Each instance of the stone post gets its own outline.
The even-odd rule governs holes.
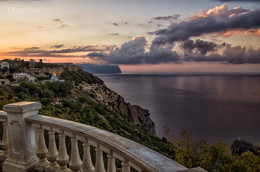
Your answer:
[[[106,172],[105,170],[103,158],[103,152],[100,148],[100,146],[98,143],[97,146],[95,150],[96,152],[96,157],[95,168],[95,172]]]
[[[36,102],[17,102],[19,103],[14,103],[6,105],[2,108],[7,113],[8,129],[9,143],[10,151],[10,156],[4,162],[1,169],[5,172],[25,172],[31,169],[38,161],[36,154],[37,146],[36,148],[35,128],[31,124],[26,122],[25,118],[31,115],[38,115],[38,111],[41,107],[41,104]]]
[[[112,152],[111,149],[109,154],[107,154],[108,161],[108,165],[107,172],[116,172],[115,159],[115,157],[113,155],[113,150]]]
[[[90,150],[90,143],[89,145],[88,141],[84,143],[83,144],[83,150],[84,148],[83,158],[82,171],[85,172],[94,172],[95,169],[92,162]]]

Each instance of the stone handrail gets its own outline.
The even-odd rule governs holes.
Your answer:
[[[51,117],[38,115],[38,111],[41,107],[41,103],[31,102],[20,102],[11,104],[4,105],[4,112],[0,110],[0,121],[3,122],[3,137],[1,147],[3,150],[1,156],[7,158],[3,163],[2,168],[3,171],[27,171],[33,168],[35,171],[57,171],[55,172],[63,171],[104,172],[116,172],[116,160],[122,162],[122,172],[130,172],[130,168],[144,172],[164,172],[185,171],[187,168],[168,158],[148,148],[130,140],[107,131],[91,126],[67,120]],[[95,167],[92,163],[90,151],[90,146],[95,147],[96,154]],[[67,151],[65,139],[66,136],[70,138],[71,144],[71,153],[69,158]],[[83,161],[79,156],[78,141],[83,142]],[[49,136],[48,149],[45,142],[44,131],[48,131]],[[105,169],[103,158],[103,152],[107,153],[107,169]],[[57,148],[55,138],[55,133],[59,134],[59,151]],[[69,169],[67,166],[69,163]]]
[[[35,127],[40,128],[41,125],[45,129],[50,130],[50,128],[59,133],[64,132],[66,136],[73,137],[75,134],[77,139],[84,143],[87,139],[90,144],[96,147],[98,143],[101,149],[107,153],[108,153],[112,150],[115,157],[122,161],[126,159],[134,166],[139,169],[142,169],[142,171],[169,171],[169,172],[182,170],[187,169],[183,166],[156,152],[150,149],[130,140],[120,136],[107,131],[102,130],[95,127],[71,121],[51,117],[34,115],[25,118],[26,121],[32,123]]]

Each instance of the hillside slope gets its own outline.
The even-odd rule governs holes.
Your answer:
[[[174,154],[169,148],[166,141],[157,137],[155,131],[155,126],[150,117],[149,111],[142,108],[136,105],[132,105],[124,101],[124,98],[108,88],[106,86],[102,80],[82,70],[81,68],[69,65],[61,64],[52,67],[48,63],[46,68],[44,63],[37,70],[37,72],[29,72],[36,78],[36,82],[30,82],[25,80],[21,80],[17,83],[7,84],[0,86],[0,110],[4,104],[16,101],[39,101],[43,104],[40,114],[71,120],[101,128],[107,130],[125,137],[140,143],[168,156],[173,158]],[[60,73],[58,77],[65,80],[65,82],[42,82],[38,79],[42,79],[44,72],[51,70],[55,72],[54,68],[58,69]],[[22,67],[18,67],[19,72],[25,72],[29,70],[29,65],[22,61]],[[6,71],[1,76],[8,76],[11,74]],[[15,67],[19,66],[18,62]]]

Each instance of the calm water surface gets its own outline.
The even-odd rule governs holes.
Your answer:
[[[157,136],[162,136],[163,130],[163,126],[168,126],[177,137],[184,127],[192,132],[193,138],[205,138],[208,142],[213,143],[219,140],[226,140],[229,144],[239,137],[243,138],[256,144],[260,144],[260,76],[243,76],[233,75],[211,76],[171,75],[136,75],[123,74],[119,75],[97,75],[103,79],[108,87],[117,92],[124,97],[126,101],[143,107],[150,110],[152,120],[156,123]]]

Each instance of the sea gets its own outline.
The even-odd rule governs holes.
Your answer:
[[[109,88],[123,96],[127,102],[138,105],[150,111],[150,117],[155,123],[157,135],[163,138],[164,126],[168,127],[177,139],[184,128],[191,132],[193,139],[203,138],[209,143],[215,143],[218,141],[225,141],[230,146],[235,139],[241,138],[260,146],[260,75],[243,75],[231,74],[211,75],[199,74],[195,75],[189,74],[110,74],[106,75],[98,75],[105,83]]]

